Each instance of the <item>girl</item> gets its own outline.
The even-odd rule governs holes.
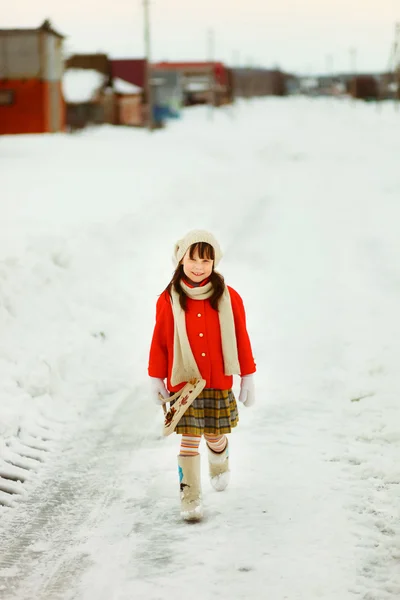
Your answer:
[[[235,290],[225,285],[224,278],[214,270],[222,257],[220,246],[212,234],[201,230],[193,230],[176,244],[174,254],[176,268],[171,281],[158,300],[156,310],[156,321],[150,351],[148,374],[151,378],[154,400],[160,404],[159,394],[165,397],[180,390],[190,378],[206,379],[206,386],[183,415],[176,427],[175,432],[182,435],[178,466],[181,495],[181,516],[186,520],[200,520],[203,514],[201,498],[199,445],[203,434],[207,444],[211,482],[214,488],[221,492],[227,486],[229,478],[228,441],[226,436],[238,422],[238,409],[232,389],[233,374],[239,374],[241,378],[239,400],[247,407],[255,403],[253,375],[256,369],[246,325],[245,311],[241,297]],[[164,380],[167,379],[167,391]]]

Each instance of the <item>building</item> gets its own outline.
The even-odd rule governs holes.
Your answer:
[[[112,83],[111,74],[111,65],[108,55],[100,53],[93,54],[75,54],[67,58],[65,62],[65,71],[63,79],[63,87],[67,110],[67,126],[68,132],[83,128],[89,125],[98,125],[106,123],[115,124],[117,114],[113,95],[110,87]]]
[[[67,108],[67,123],[69,131],[91,124],[108,123],[138,127],[146,127],[148,120],[148,107],[147,88],[148,64],[146,59],[111,59],[105,54],[75,54],[67,59],[63,85]],[[165,71],[152,68],[150,72],[150,81],[152,92],[153,119],[156,127],[161,127],[168,118],[179,118],[183,100],[180,74],[169,70]]]
[[[139,127],[143,127],[145,123],[145,117],[143,107],[143,89],[131,83],[129,83],[119,78],[114,78],[112,82],[112,91],[114,98],[114,103],[116,110],[116,115],[114,123],[118,125],[125,125]]]
[[[68,129],[72,131],[90,125],[107,123],[115,125],[124,125],[142,127],[146,125],[146,108],[144,102],[144,83],[147,66],[147,62],[142,59],[111,60],[106,54],[76,54],[66,59],[66,69],[63,83],[64,93],[67,104],[67,121]]]
[[[141,122],[129,123],[138,126],[144,126],[148,123],[149,109],[149,104],[147,78],[150,74],[151,95],[154,127],[161,127],[167,118],[178,116],[179,108],[179,93],[176,89],[176,77],[161,73],[155,74],[152,66],[149,71],[147,60],[143,59],[120,59],[111,61],[112,77],[114,81],[125,82],[134,86],[141,90],[140,96],[141,108],[137,104],[137,100],[133,95],[125,98],[119,95],[118,98],[120,108],[119,113],[121,116],[123,124],[128,124],[124,115],[135,114],[137,118],[141,117]]]
[[[146,108],[144,100],[145,93],[144,89],[147,64],[146,60],[140,59],[111,60],[106,54],[76,54],[69,57],[66,61],[66,68],[63,85],[65,98],[67,103],[67,124],[70,131],[90,125],[107,123],[115,125],[126,125],[138,127],[143,127],[146,123]]]
[[[170,119],[175,119],[180,117],[184,101],[182,79],[180,73],[167,70],[162,70],[152,67],[151,72],[151,81],[153,100],[153,107],[155,122],[161,122]]]
[[[98,53],[93,54],[75,54],[68,57],[65,62],[65,69],[76,69],[83,70],[85,69],[98,72],[109,78],[111,75],[111,67],[109,58],[106,54]]]
[[[101,124],[105,122],[114,123],[113,106],[109,95],[105,93],[108,80],[107,76],[100,72],[93,69],[70,68],[64,73],[62,86],[64,98],[66,105],[66,118],[67,130],[71,132],[77,129],[81,129],[92,124]]]
[[[146,91],[147,63],[147,59],[117,59],[111,61],[111,67],[112,85],[116,95],[117,105],[118,124],[140,127],[144,127],[147,122],[148,108],[148,101]]]
[[[223,63],[217,62],[161,62],[152,65],[152,72],[172,72],[179,74],[182,88],[185,105],[202,104],[209,103],[218,106],[232,102],[232,80],[230,72]]]
[[[241,67],[243,68],[233,68],[234,91],[236,97],[257,97],[272,96],[283,96],[287,95],[295,78],[291,75],[283,72],[278,69],[271,70],[262,68]]]
[[[0,134],[42,133],[63,131],[65,127],[65,107],[61,87],[63,64],[62,46],[64,37],[53,29],[49,21],[45,21],[38,29],[0,29]]]

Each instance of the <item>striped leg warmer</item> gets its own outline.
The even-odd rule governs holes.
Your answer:
[[[223,452],[227,445],[227,439],[226,435],[222,435],[204,434],[205,440],[206,438],[207,445],[213,452],[218,454]]]
[[[201,436],[182,435],[180,450],[180,456],[194,456],[200,454],[198,452],[201,439]]]

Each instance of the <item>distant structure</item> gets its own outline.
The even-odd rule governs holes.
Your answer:
[[[53,29],[49,21],[45,20],[39,28],[33,29],[0,29],[0,134],[21,134],[55,132],[63,131],[65,127],[65,110],[61,87],[61,82],[63,71],[63,55],[62,48],[64,36]]]
[[[90,124],[111,123],[109,124],[139,127],[148,126],[150,105],[149,98],[149,84],[152,106],[152,128],[163,127],[166,121],[180,116],[183,102],[183,97],[181,77],[179,73],[169,69],[163,70],[151,66],[150,70],[145,58],[110,59],[107,54],[75,54],[66,59],[63,90],[67,106],[67,130],[74,130]],[[150,81],[146,79],[150,73]]]
[[[105,123],[138,127],[144,127],[146,123],[147,106],[144,92],[147,64],[145,59],[129,59],[111,60],[107,54],[75,54],[67,58],[65,65],[66,69],[64,76],[63,89],[67,107],[67,127],[68,131],[82,128],[88,125]]]
[[[201,104],[210,104],[216,107],[232,103],[233,94],[232,73],[222,62],[170,62],[166,61],[152,64],[152,74],[163,73],[164,75],[175,73],[179,78],[179,84],[182,88],[183,102],[186,105]]]
[[[269,96],[287,96],[293,86],[295,78],[291,75],[283,72],[278,69],[271,70],[263,68],[257,68],[244,67],[240,68],[233,68],[233,76],[235,96],[247,98]]]

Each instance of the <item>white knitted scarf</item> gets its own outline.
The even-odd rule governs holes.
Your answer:
[[[178,294],[172,286],[171,293],[172,307],[174,319],[174,350],[171,383],[174,386],[194,378],[201,378],[201,374],[192,352],[187,333],[185,312],[180,305]],[[220,299],[218,307],[225,375],[240,374],[235,327],[230,295],[226,286],[224,292]],[[213,292],[211,281],[204,286],[192,288],[181,281],[180,285],[187,296],[195,300],[204,300],[210,298]]]

